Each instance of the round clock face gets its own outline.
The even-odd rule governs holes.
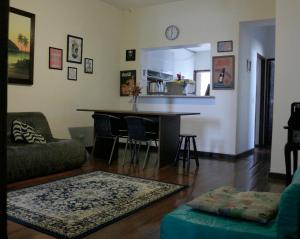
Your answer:
[[[174,25],[171,25],[167,27],[165,33],[166,38],[169,40],[174,40],[178,38],[179,34],[179,29],[178,27]]]

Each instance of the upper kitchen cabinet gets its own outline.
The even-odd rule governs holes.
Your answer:
[[[141,58],[142,74],[140,83],[144,90],[143,94],[146,95],[173,96],[205,96],[209,95],[210,84],[211,80],[211,47],[209,43],[204,44],[190,45],[174,47],[154,48],[142,49]]]

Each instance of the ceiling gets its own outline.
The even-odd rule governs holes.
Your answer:
[[[162,4],[170,2],[182,1],[180,0],[102,0],[102,1],[119,8],[123,9],[127,9],[140,8],[148,6]]]

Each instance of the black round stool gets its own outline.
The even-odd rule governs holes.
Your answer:
[[[185,167],[185,163],[187,160],[188,168],[190,168],[191,150],[191,139],[193,144],[193,149],[192,154],[193,152],[193,158],[195,159],[197,167],[199,166],[198,155],[197,147],[196,144],[196,140],[195,140],[197,136],[196,135],[188,134],[180,134],[179,136],[179,140],[175,158],[174,163],[176,166],[180,158],[181,159],[183,160],[183,167]],[[184,148],[182,157],[180,157],[182,143],[184,142]]]

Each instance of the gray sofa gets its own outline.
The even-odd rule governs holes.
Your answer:
[[[80,167],[86,161],[86,154],[84,146],[78,141],[70,139],[62,140],[53,138],[48,122],[44,115],[39,112],[23,112],[21,113],[8,113],[7,120],[7,178],[8,182],[14,182],[35,177],[48,175],[54,173],[72,169]],[[13,135],[11,133],[12,123],[16,118],[34,127],[37,132],[43,135],[47,142],[46,144],[37,144],[15,143],[13,139]]]

